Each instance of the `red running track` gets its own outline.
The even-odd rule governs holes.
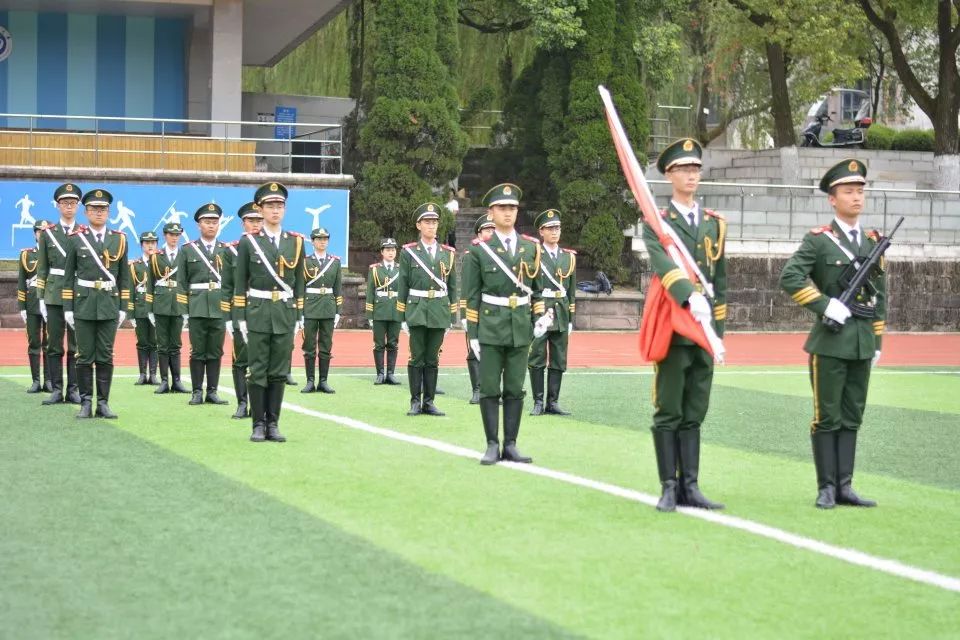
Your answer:
[[[895,333],[884,336],[882,366],[960,366],[960,333]],[[806,333],[729,333],[725,338],[728,364],[767,366],[806,364],[806,354],[801,350]],[[637,332],[585,332],[574,332],[571,337],[568,364],[572,367],[614,367],[643,365],[638,352]],[[369,331],[343,330],[335,333],[333,365],[347,367],[372,367],[372,339]],[[0,366],[26,365],[26,337],[23,329],[0,329]],[[463,366],[467,350],[464,335],[458,331],[447,336],[441,356],[441,366]],[[122,329],[117,338],[115,363],[119,366],[136,366],[135,336],[132,330]],[[399,363],[405,362],[408,351],[405,336],[401,335]],[[184,333],[183,361],[189,357],[188,335]],[[294,353],[294,366],[303,366],[298,352]],[[230,339],[228,335],[225,362],[229,365]]]

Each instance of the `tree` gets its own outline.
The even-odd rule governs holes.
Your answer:
[[[918,106],[932,120],[935,136],[934,161],[937,176],[935,186],[939,189],[956,190],[960,184],[960,129],[957,124],[960,113],[960,75],[958,71],[957,54],[960,43],[960,0],[938,0],[934,3],[909,0],[857,0],[870,23],[882,33],[888,44],[893,64],[901,83]],[[935,84],[926,86],[917,71],[915,63],[909,59],[903,36],[905,29],[936,25],[927,29],[929,39],[937,43],[937,71]]]
[[[460,23],[483,33],[500,33],[532,29],[540,46],[549,49],[567,49],[575,45],[584,35],[579,12],[587,6],[589,0],[460,0],[457,12]]]

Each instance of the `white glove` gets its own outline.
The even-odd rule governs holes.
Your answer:
[[[127,315],[126,311],[120,310],[118,314],[118,327],[122,325],[126,319]]]
[[[369,327],[372,328],[373,328],[374,324],[374,320],[372,319],[368,319],[367,322]]]
[[[572,333],[574,330],[574,326],[572,322],[571,322],[569,323],[568,324],[568,334]]]
[[[305,321],[302,315],[296,322],[294,331],[295,335],[299,334],[303,332],[305,327]],[[336,327],[336,318],[335,320],[334,327]]]
[[[401,322],[401,328],[404,333],[408,335],[409,335],[410,331],[409,332],[409,327],[406,321]]]
[[[478,339],[470,339],[469,342],[470,348],[478,360],[481,358],[481,351],[480,344]]]
[[[189,317],[187,314],[183,314],[182,317],[183,320],[182,331],[188,331]]]
[[[47,308],[44,300],[42,298],[39,302],[41,315],[45,323],[47,320]]]
[[[334,317],[334,321],[333,325],[334,329],[338,328],[340,322],[341,316],[338,312]]]
[[[881,352],[880,350],[876,350],[874,355],[872,359],[872,366],[876,366],[877,365],[879,361],[881,356]]]
[[[710,322],[712,319],[712,313],[710,305],[705,296],[701,293],[693,292],[688,299],[689,309],[695,320],[699,322]]]
[[[831,298],[828,303],[823,315],[828,318],[840,324],[844,324],[847,319],[851,316],[851,312],[848,307],[835,298]]]
[[[27,319],[27,314],[26,310],[21,310],[20,314],[21,319],[25,324]]]
[[[234,332],[232,320],[228,319],[226,319],[224,324],[226,333],[228,333],[233,339],[233,332]]]
[[[64,318],[66,323],[71,329],[75,329],[74,315],[74,311],[64,311]]]
[[[554,319],[554,311],[552,307],[546,311],[546,313],[537,320],[534,326],[533,334],[535,338],[540,338],[546,333],[552,324]]]
[[[248,343],[248,332],[247,323],[244,319],[238,322],[239,326],[239,330],[244,341]]]
[[[468,322],[466,318],[462,318],[464,319],[461,319],[461,325],[464,331],[467,331],[467,328]]]
[[[132,328],[136,329],[137,326],[137,322],[135,318],[131,318],[130,321]]]
[[[153,312],[149,312],[148,315],[148,319],[151,325],[156,326],[156,320],[155,315]]]

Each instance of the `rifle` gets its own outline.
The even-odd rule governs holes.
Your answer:
[[[904,220],[904,216],[901,216],[890,233],[882,237],[870,253],[864,262],[858,266],[846,285],[845,289],[837,299],[843,304],[849,308],[856,306],[855,300],[860,291],[868,281],[874,270],[878,266],[883,255],[890,245],[892,238]],[[842,324],[824,316],[822,320],[823,325],[833,333],[839,333]]]

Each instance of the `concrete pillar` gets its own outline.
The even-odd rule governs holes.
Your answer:
[[[211,116],[211,38],[211,16],[204,12],[198,12],[191,25],[187,60],[187,118],[193,120],[209,120]],[[189,126],[188,133],[202,135],[210,135],[209,125],[198,124]]]
[[[211,92],[211,120],[241,120],[243,16],[243,0],[214,0],[212,10],[212,47]],[[234,125],[225,128],[221,125],[213,125],[212,135],[219,136],[240,137],[240,125]]]

